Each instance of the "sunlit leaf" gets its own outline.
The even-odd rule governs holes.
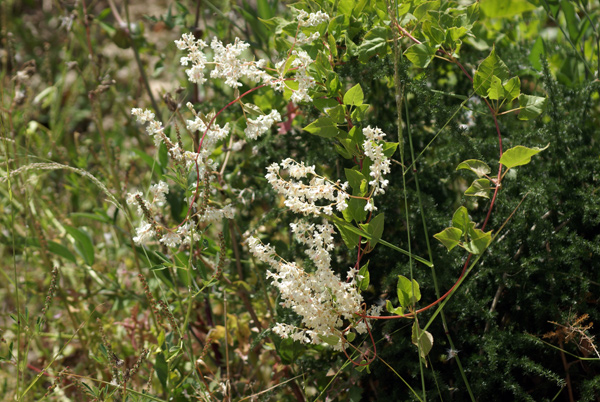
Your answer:
[[[492,82],[492,77],[496,76],[498,78],[502,81],[509,79],[509,72],[507,67],[501,59],[496,54],[494,47],[489,55],[479,66],[474,76],[473,82],[473,86],[476,93],[486,98]]]
[[[464,248],[471,253],[477,255],[483,253],[487,248],[491,242],[491,231],[485,232],[479,229],[470,228],[469,233],[470,241],[461,245]]]
[[[434,235],[434,237],[441,242],[447,249],[449,251],[451,250],[459,244],[461,240],[463,232],[459,228],[453,227],[444,229],[442,232],[440,232]]]
[[[505,91],[504,97],[510,102],[517,98],[520,94],[520,90],[521,82],[518,76],[513,77],[505,83],[503,85],[504,93]]]
[[[485,178],[481,178],[474,181],[468,189],[463,193],[467,196],[476,196],[485,198],[489,198],[489,193],[492,188],[489,180]]]
[[[460,206],[455,212],[452,219],[452,225],[456,228],[460,229],[463,233],[467,232],[471,222],[467,210],[464,206]]]
[[[433,338],[432,334],[420,328],[416,320],[413,325],[411,339],[413,344],[418,347],[421,359],[422,357],[424,360],[431,350],[433,345]]]
[[[488,91],[488,95],[489,99],[496,100],[503,99],[505,96],[504,89],[502,83],[502,81],[495,75],[491,77],[490,89],[489,87]]]
[[[436,49],[432,47],[425,43],[415,44],[408,48],[403,54],[416,66],[422,68],[426,68],[429,64],[435,55]]]
[[[399,303],[402,307],[407,308],[414,305],[421,299],[421,295],[419,285],[413,278],[412,282],[409,278],[399,275],[397,285],[397,294]]]
[[[337,126],[335,122],[332,118],[323,116],[314,121],[304,128],[304,130],[312,134],[327,138],[332,138],[338,135],[341,130]]]
[[[356,84],[356,85],[347,91],[343,98],[344,105],[353,106],[359,106],[363,104],[364,94],[360,84]]]
[[[475,173],[479,177],[481,177],[489,174],[491,171],[490,167],[482,161],[474,159],[470,159],[462,162],[457,166],[456,170],[465,169],[470,170]]]
[[[384,227],[384,214],[382,213],[373,218],[368,224],[360,224],[361,228],[370,235],[370,243],[371,247],[374,247],[382,236]]]
[[[531,157],[548,148],[549,144],[542,148],[535,147],[531,148],[528,148],[520,145],[505,151],[500,159],[500,163],[509,169],[514,167],[528,164],[531,160]]]
[[[368,268],[369,262],[368,260],[367,263],[361,267],[358,273],[359,277],[361,277],[358,281],[358,288],[362,291],[366,290],[368,288],[370,281],[370,276]]]
[[[517,117],[521,120],[528,120],[533,119],[539,116],[544,110],[547,98],[529,95],[521,94],[518,99],[519,99],[520,111]]]

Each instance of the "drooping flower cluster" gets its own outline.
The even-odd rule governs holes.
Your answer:
[[[244,131],[247,138],[252,140],[256,139],[263,134],[269,130],[272,126],[274,124],[281,121],[281,114],[276,110],[274,109],[267,115],[260,116],[256,119],[247,119],[247,126]]]
[[[369,126],[363,129],[363,133],[366,138],[363,144],[363,147],[365,154],[372,162],[370,166],[370,175],[372,179],[368,184],[373,187],[373,196],[380,194],[384,194],[389,181],[383,178],[384,175],[390,173],[390,160],[384,155],[383,144],[383,138],[386,134],[382,132],[382,130],[376,127],[372,128]],[[377,209],[370,201],[365,208],[365,210],[375,210]]]
[[[280,305],[291,309],[301,317],[304,328],[298,328],[288,324],[278,323],[272,330],[283,338],[289,338],[304,343],[321,344],[324,338],[339,351],[345,346],[339,340],[342,336],[341,328],[344,320],[355,321],[354,313],[358,313],[363,299],[357,289],[355,279],[348,282],[344,281],[331,270],[330,263],[331,259],[329,251],[333,249],[333,235],[335,231],[332,225],[326,222],[317,225],[304,221],[291,225],[296,240],[308,247],[306,253],[316,265],[316,272],[308,273],[295,263],[288,262],[280,258],[269,244],[263,245],[258,238],[249,237],[246,242],[251,253],[259,260],[269,265],[271,270],[266,273],[279,290],[283,301]],[[358,325],[354,328],[360,333],[366,332],[366,325]],[[338,338],[337,343],[331,341],[332,336]]]
[[[322,213],[328,215],[333,215],[333,206],[339,211],[343,211],[347,206],[346,200],[350,197],[344,190],[349,183],[340,184],[340,182],[334,183],[315,174],[315,166],[305,166],[303,162],[298,163],[289,157],[280,163],[282,164],[274,163],[267,168],[268,173],[265,177],[274,189],[280,194],[285,196],[285,205],[294,212],[306,215],[312,215],[317,216]],[[291,180],[289,181],[283,179],[279,174],[282,169],[287,170],[289,175],[298,181]],[[331,203],[324,205],[317,205],[316,203],[323,200]],[[306,178],[312,176],[306,185],[300,179]]]
[[[295,79],[298,84],[298,89],[292,92],[291,100],[296,103],[303,102],[311,102],[313,97],[309,96],[308,91],[316,85],[315,80],[310,75],[308,71],[309,66],[314,62],[305,50],[295,50],[291,53],[297,57],[292,62],[292,67],[296,68],[296,72]]]

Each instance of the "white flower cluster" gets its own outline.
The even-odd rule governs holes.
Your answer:
[[[225,84],[235,88],[243,85],[237,80],[245,77],[254,82],[262,82],[269,83],[272,77],[263,70],[266,65],[266,61],[262,59],[255,61],[240,60],[241,53],[251,45],[240,40],[236,36],[234,44],[228,44],[224,47],[222,42],[214,38],[211,43],[211,47],[214,51],[214,59],[215,67],[211,73],[211,78],[225,78]]]
[[[222,128],[214,124],[207,134],[208,140],[204,143],[207,145],[203,147],[201,154],[189,151],[185,151],[177,144],[173,144],[164,133],[164,129],[161,122],[154,119],[155,115],[149,109],[144,110],[140,108],[133,108],[131,112],[136,118],[137,121],[143,124],[148,123],[146,130],[149,135],[154,137],[155,146],[159,146],[161,142],[165,142],[168,146],[168,151],[172,158],[179,162],[184,162],[187,169],[192,168],[198,161],[200,175],[203,175],[205,168],[211,168],[208,157],[212,152],[212,147],[217,140],[223,138],[228,134],[229,127],[228,124]],[[197,118],[194,121],[188,120],[188,127],[193,133],[194,129],[206,128],[196,122]],[[191,102],[187,105],[191,108]]]
[[[370,186],[374,187],[373,196],[380,194],[384,194],[389,181],[383,178],[384,175],[390,173],[390,161],[384,154],[382,141],[386,134],[379,128],[372,128],[369,126],[363,129],[363,134],[365,135],[366,139],[363,144],[363,148],[366,156],[372,161],[372,165],[370,167],[370,175],[372,179],[369,183]],[[376,208],[369,202],[365,208],[365,210],[376,210]]]
[[[281,115],[277,110],[273,109],[268,115],[259,116],[256,120],[247,119],[247,126],[244,131],[248,139],[256,139],[263,134],[269,130],[273,124],[281,121]]]
[[[262,59],[255,61],[242,59],[242,54],[250,45],[236,38],[233,44],[222,45],[224,44],[215,37],[211,42],[210,46],[214,54],[212,62],[209,62],[203,50],[208,46],[203,40],[196,40],[192,34],[183,34],[181,39],[175,41],[176,45],[179,50],[187,50],[187,56],[181,57],[180,61],[183,66],[187,66],[191,63],[192,67],[186,70],[189,81],[200,85],[206,82],[204,71],[206,65],[210,64],[214,65],[214,69],[210,73],[211,78],[225,78],[225,84],[231,87],[236,88],[242,85],[239,80],[245,77],[255,82],[271,83],[272,77],[263,70],[266,65],[266,61]]]
[[[296,45],[301,45],[311,43],[316,40],[320,38],[320,34],[319,32],[315,32],[308,36],[307,35],[301,32],[297,35],[296,41]]]
[[[143,124],[148,123],[146,127],[146,132],[152,137],[154,137],[155,145],[159,145],[164,135],[163,130],[162,123],[154,119],[155,114],[148,109],[144,110],[140,108],[134,108],[130,111],[132,115],[136,116],[136,121]],[[156,134],[160,134],[156,136]]]
[[[206,82],[204,75],[204,69],[207,62],[206,55],[201,51],[208,46],[203,40],[195,40],[193,34],[183,34],[181,39],[174,42],[179,50],[188,50],[188,55],[180,58],[180,62],[183,66],[187,66],[191,61],[192,65],[191,69],[186,69],[186,73],[190,82],[202,85]]]
[[[291,53],[296,56],[291,65],[296,68],[296,74],[295,79],[298,84],[298,89],[292,93],[291,99],[295,104],[303,101],[308,102],[312,102],[312,97],[309,96],[308,91],[316,85],[314,79],[309,75],[308,70],[309,66],[314,62],[310,57],[306,51],[300,50],[295,50]]]
[[[272,270],[267,272],[267,276],[273,279],[273,283],[279,290],[283,301],[281,305],[292,309],[301,317],[304,328],[297,328],[288,324],[278,323],[272,330],[282,338],[290,338],[303,343],[322,344],[322,338],[334,336],[338,338],[342,336],[341,328],[345,320],[355,321],[354,314],[360,311],[360,307],[363,300],[357,289],[355,281],[345,282],[331,270],[329,252],[333,247],[333,236],[335,232],[333,226],[325,221],[321,226],[302,221],[291,225],[293,233],[299,242],[309,247],[306,253],[314,261],[317,268],[314,273],[307,273],[295,263],[291,263],[281,259],[270,245],[264,245],[256,237],[249,237],[246,242],[252,254],[261,261],[268,264]],[[357,325],[356,330],[360,333],[366,332],[366,325]],[[340,350],[345,346],[339,340],[333,349]],[[332,343],[328,338],[328,343]]]
[[[299,164],[291,158],[287,158],[281,162],[281,164],[274,163],[267,168],[268,173],[265,177],[274,189],[276,191],[286,197],[284,204],[294,212],[306,215],[312,215],[317,216],[322,213],[328,215],[332,215],[334,206],[339,211],[343,211],[347,206],[346,200],[350,197],[345,191],[348,184],[347,182],[342,185],[339,182],[335,183],[316,175],[314,166],[305,166],[303,162]],[[287,181],[281,178],[280,173],[281,169],[288,170],[289,176],[299,181]],[[331,203],[323,206],[316,205],[316,202],[322,200],[332,201]],[[301,182],[299,179],[308,178],[309,174],[313,176],[309,181],[308,185]]]
[[[316,26],[323,22],[329,21],[329,15],[321,11],[314,13],[310,13],[310,14],[303,10],[298,10],[297,19],[300,27],[307,27]]]
[[[128,193],[126,201],[128,205],[136,206],[138,214],[144,218],[136,230],[136,235],[133,240],[137,244],[143,245],[148,243],[155,235],[159,237],[159,241],[169,247],[178,247],[181,243],[186,244],[190,244],[193,239],[198,240],[200,235],[194,236],[190,222],[186,222],[175,231],[164,228],[157,231],[156,219],[158,215],[159,208],[166,206],[166,196],[169,192],[168,186],[165,182],[161,181],[151,186],[149,191],[152,196],[152,200],[150,202],[145,199],[140,191],[132,193]],[[200,222],[218,222],[224,219],[233,219],[235,211],[232,205],[227,205],[221,209],[218,209],[208,206],[203,215],[199,219]]]
[[[200,159],[206,162],[214,150],[214,147],[218,141],[223,140],[229,135],[230,131],[229,123],[227,123],[222,127],[213,121],[208,129],[208,125],[214,116],[212,113],[207,116],[200,116],[195,111],[192,103],[188,102],[186,105],[195,116],[194,120],[186,120],[186,128],[192,133],[198,132],[204,137],[202,141],[202,147],[200,151]]]

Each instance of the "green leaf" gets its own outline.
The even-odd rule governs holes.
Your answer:
[[[369,233],[370,238],[369,242],[372,249],[377,244],[381,237],[383,232],[384,226],[384,213],[380,213],[375,217],[367,224],[360,224],[360,226],[368,235]]]
[[[490,167],[485,163],[479,160],[471,159],[462,162],[457,166],[456,170],[465,169],[470,170],[475,173],[478,177],[482,177],[490,173],[491,171]]]
[[[560,3],[565,19],[570,38],[573,43],[577,43],[579,39],[580,35],[579,24],[579,19],[575,10],[574,6],[569,1],[563,0]]]
[[[348,342],[353,342],[356,337],[356,333],[354,332],[349,332],[346,334],[346,338]]]
[[[329,48],[331,51],[332,56],[334,59],[338,57],[338,52],[336,42],[336,36],[334,35],[329,35],[328,34],[327,39],[329,46]]]
[[[338,336],[334,335],[322,335],[320,334],[318,335],[321,340],[332,346],[336,346],[340,341],[340,339]]]
[[[335,223],[340,226],[343,226],[347,229],[367,239],[371,240],[371,235],[360,229],[352,225],[351,224],[335,215],[326,216],[327,219]],[[382,245],[391,249],[399,252],[414,259],[419,262],[429,267],[435,266],[429,261],[421,257],[411,253],[401,248],[382,239],[378,240]]]
[[[353,154],[350,152],[344,147],[338,144],[334,144],[334,146],[336,150],[343,158],[347,159],[351,159],[353,158]]]
[[[540,60],[540,56],[545,55],[545,48],[543,40],[541,36],[538,36],[529,54],[528,58],[533,68],[539,71],[541,71],[543,68],[542,64]]]
[[[463,233],[463,231],[458,228],[454,227],[449,227],[438,233],[433,236],[442,243],[446,247],[448,251],[452,250],[455,247],[460,243]]]
[[[477,255],[483,253],[488,246],[491,242],[491,231],[487,232],[483,232],[482,230],[471,227],[469,230],[470,241],[460,246],[472,254]]]
[[[488,90],[488,95],[489,99],[496,100],[502,99],[505,97],[504,90],[503,85],[502,87],[502,82],[498,77],[494,75],[491,79],[490,87]]]
[[[160,264],[161,265],[156,265],[150,268],[151,271],[170,289],[174,289],[174,284],[173,279],[169,270],[167,266]]]
[[[464,234],[468,231],[471,222],[467,210],[464,206],[460,206],[455,212],[452,219],[452,223],[453,227],[460,229]]]
[[[304,128],[304,130],[310,133],[326,138],[332,138],[338,135],[341,130],[339,130],[335,122],[332,118],[323,116],[314,121]]]
[[[325,111],[333,120],[336,124],[340,124],[345,123],[345,109],[343,105],[338,104],[338,105],[332,108],[326,108]]]
[[[521,120],[528,120],[533,119],[540,115],[543,112],[547,98],[522,94],[518,97],[519,103],[521,109],[517,117]]]
[[[347,229],[345,226],[336,224],[335,222],[335,225],[338,229],[344,242],[349,249],[353,249],[358,245],[359,241],[359,235]]]
[[[340,104],[335,99],[327,98],[318,98],[313,100],[313,105],[322,112],[325,112],[327,108],[328,109],[334,108]]]
[[[358,285],[359,290],[363,291],[367,289],[369,285],[370,281],[370,274],[368,270],[369,261],[367,261],[367,263],[361,267],[358,273],[358,275],[362,277],[362,279],[359,278],[357,283]]]
[[[75,249],[78,253],[84,260],[86,264],[90,266],[94,264],[95,260],[94,251],[94,247],[92,242],[89,236],[83,231],[79,229],[66,225],[63,226],[67,232],[75,241]]]
[[[355,107],[351,114],[351,119],[354,121],[359,122],[363,121],[365,112],[366,112],[370,105],[366,104],[361,104],[363,105],[357,106]]]
[[[410,47],[404,52],[404,56],[405,56],[416,66],[422,68],[426,68],[429,64],[435,55],[436,49],[430,46],[426,43],[419,44],[415,44]]]
[[[495,76],[502,81],[509,79],[509,72],[507,67],[501,59],[495,54],[495,47],[493,47],[490,54],[479,66],[475,74],[473,82],[473,86],[476,93],[484,97],[486,97],[491,86],[493,76]]]
[[[474,181],[468,189],[463,193],[467,196],[476,196],[490,199],[489,198],[489,193],[492,188],[489,180],[485,178],[481,178]]]
[[[335,97],[341,89],[341,83],[338,76],[335,72],[331,71],[328,75],[326,83],[326,87],[328,90],[328,95],[332,97]]]
[[[418,347],[421,359],[422,357],[424,360],[431,350],[433,345],[433,336],[429,332],[419,328],[417,321],[415,320],[412,330],[412,334],[411,339],[413,344]]]
[[[367,213],[364,209],[367,203],[367,201],[363,199],[351,198],[347,200],[347,208],[343,211],[343,215],[346,220],[350,222],[353,220],[357,222],[357,223],[365,221],[367,217]]]
[[[357,170],[353,169],[349,169],[345,168],[345,175],[348,182],[353,190],[352,195],[359,196],[363,196],[366,194],[361,191],[363,181],[368,183],[367,178],[363,174],[363,173]]]
[[[430,20],[425,20],[422,25],[423,33],[428,37],[430,41],[438,45],[443,43],[445,39],[445,35],[443,30],[439,28],[439,25],[434,25],[434,22]]]
[[[163,354],[164,353],[158,353],[155,360],[154,369],[158,378],[162,385],[163,389],[167,389],[168,367],[167,363]]]
[[[159,163],[162,169],[167,169],[167,168],[169,164],[169,159],[168,150],[164,142],[161,142],[158,149],[158,155]]]
[[[349,138],[341,138],[341,136],[337,138],[338,140],[346,151],[352,156],[358,156],[359,152],[353,140]]]
[[[77,261],[76,258],[69,250],[69,249],[61,244],[51,241],[47,241],[47,246],[49,251],[74,263],[78,262]]]
[[[353,106],[359,106],[363,104],[364,94],[360,84],[357,84],[347,91],[343,98],[344,105]]]
[[[283,364],[293,364],[303,351],[303,346],[299,343],[290,338],[283,338],[277,347],[277,351],[281,359]]]
[[[387,158],[391,158],[396,151],[399,143],[397,142],[387,142],[382,145],[383,151],[384,156]]]
[[[513,77],[504,84],[503,85],[504,93],[505,91],[504,97],[510,102],[519,97],[521,84],[520,79],[518,76]]]
[[[505,151],[500,159],[500,163],[504,165],[508,169],[518,166],[526,165],[531,161],[531,157],[544,150],[548,148],[550,144],[549,144],[542,148],[537,147],[529,148],[520,145]]]
[[[427,11],[432,10],[436,10],[440,9],[440,0],[434,0],[432,1],[425,1],[421,3],[423,4],[418,5],[413,12],[413,14],[418,20],[422,20],[427,15]]]
[[[389,300],[386,300],[386,311],[387,311],[392,314],[399,315],[403,315],[404,313],[404,309],[402,306],[395,308]]]
[[[534,10],[536,6],[525,0],[480,0],[480,8],[488,17],[495,18],[506,18],[521,14],[527,11]]]
[[[407,308],[416,304],[420,299],[421,295],[418,283],[413,279],[412,281],[409,279],[399,274],[397,285],[397,294],[399,303],[402,307]]]
[[[381,26],[378,26],[368,31],[364,37],[363,41],[358,47],[356,52],[360,62],[366,62],[371,57],[377,54],[383,54],[387,53],[388,47],[387,41],[390,36],[390,28]]]

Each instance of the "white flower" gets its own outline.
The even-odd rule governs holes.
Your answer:
[[[268,172],[265,177],[276,192],[286,197],[284,204],[294,212],[306,215],[318,215],[322,213],[329,215],[333,215],[333,205],[339,211],[343,211],[347,206],[346,201],[350,196],[344,191],[337,184],[316,175],[314,166],[305,166],[304,163],[298,163],[291,159],[287,158],[281,162],[281,166],[275,162],[267,168]],[[287,169],[291,177],[298,181],[287,181],[280,177],[280,169]],[[304,184],[300,179],[308,179],[309,175],[314,176],[309,180],[308,184]],[[329,203],[324,205],[317,205],[316,203],[321,201],[329,201]]]
[[[180,244],[182,240],[179,234],[178,233],[170,232],[165,233],[160,240],[160,242],[164,244],[168,247],[172,247],[172,248],[176,247]]]
[[[385,135],[379,128],[372,128],[369,126],[363,129],[363,133],[367,139],[363,143],[364,154],[373,162],[370,167],[370,175],[373,179],[368,184],[374,187],[373,196],[384,193],[389,181],[383,178],[383,175],[390,173],[391,169],[391,161],[384,155],[382,142]],[[374,209],[367,209],[367,205],[364,210],[372,210]],[[369,206],[369,208],[373,208],[375,207]]]
[[[136,120],[142,124],[147,123],[146,131],[150,136],[154,136],[155,145],[158,146],[163,139],[164,135],[163,130],[162,123],[154,119],[155,115],[149,109],[143,110],[140,108],[133,108],[131,111],[132,115],[136,116]],[[156,134],[160,134],[156,136]]]
[[[256,139],[264,133],[268,131],[275,122],[281,122],[281,116],[277,110],[273,110],[267,115],[259,116],[256,120],[248,119],[247,122],[247,127],[244,131],[248,139]]]
[[[372,202],[372,201],[370,198],[367,202],[367,203],[364,208],[364,210],[368,212],[369,211],[376,211],[377,209]]]
[[[166,203],[166,199],[165,195],[169,193],[168,185],[165,182],[161,181],[157,184],[155,184],[150,187],[150,191],[153,196],[153,203],[160,207],[164,206]]]
[[[140,226],[136,230],[136,235],[133,239],[136,244],[141,245],[147,244],[147,242],[151,239],[154,234],[153,230],[152,225],[146,222],[142,222]]]
[[[341,337],[341,330],[344,320],[354,321],[354,314],[359,311],[363,300],[354,283],[343,281],[330,268],[331,257],[329,253],[333,248],[333,236],[335,232],[333,226],[325,221],[321,224],[314,224],[304,221],[300,221],[291,225],[294,236],[298,241],[308,247],[305,252],[317,267],[314,273],[308,273],[295,263],[291,263],[281,259],[270,245],[264,245],[256,237],[250,237],[245,241],[255,258],[269,265],[271,269],[267,274],[281,293],[282,306],[290,308],[301,317],[304,328],[296,328],[286,324],[279,323],[273,327],[273,332],[284,338],[291,338],[303,343],[322,344],[320,336],[334,336]],[[344,344],[338,341],[334,348],[340,351]],[[366,332],[366,327],[360,327],[360,333]]]
[[[302,50],[299,51],[295,50],[291,53],[297,57],[292,62],[291,66],[296,68],[296,74],[295,79],[298,84],[298,89],[293,91],[291,99],[295,104],[303,101],[311,103],[312,99],[308,94],[308,90],[312,88],[316,85],[314,79],[308,74],[308,67],[314,62],[310,57],[306,51]]]
[[[299,13],[297,17],[298,22],[300,27],[307,27],[319,25],[320,23],[325,22],[329,20],[329,15],[321,11],[314,13],[310,13],[310,14],[303,10],[298,10]]]

